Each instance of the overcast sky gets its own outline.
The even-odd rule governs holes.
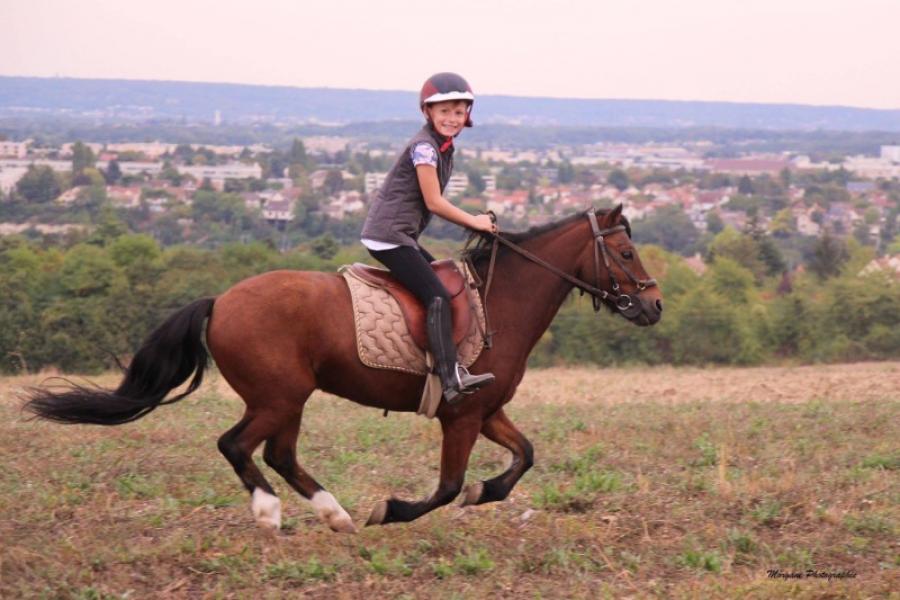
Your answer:
[[[626,98],[800,103],[900,109],[900,0],[460,0],[411,2],[398,0],[152,0],[0,0],[0,75],[88,77],[223,82],[319,87],[417,90],[430,73],[449,69],[465,75],[477,93],[586,98]]]

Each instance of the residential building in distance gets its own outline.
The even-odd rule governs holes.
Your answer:
[[[886,145],[881,147],[880,152],[881,159],[887,161],[894,163],[900,163],[900,145]]]
[[[0,157],[5,157],[21,159],[25,158],[27,154],[28,141],[22,142],[0,141]]]
[[[364,183],[364,189],[366,194],[372,194],[381,188],[387,176],[387,172],[370,172],[365,174]]]
[[[447,197],[457,197],[462,195],[469,185],[469,179],[467,174],[463,173],[458,173],[451,176],[444,190],[444,195]]]
[[[142,190],[136,187],[107,186],[107,196],[112,204],[124,208],[139,208]]]
[[[0,169],[17,168],[24,168],[26,169],[30,166],[47,166],[56,172],[66,172],[72,170],[72,162],[69,160],[57,160],[41,158],[21,158],[19,159],[0,159]]]
[[[27,171],[27,168],[21,167],[14,167],[12,168],[0,168],[0,192],[7,194],[14,188],[16,184]]]
[[[363,194],[354,190],[349,191],[342,191],[328,201],[322,208],[324,214],[330,218],[338,220],[344,219],[347,215],[361,211],[365,208],[365,204]]]
[[[293,220],[295,216],[293,201],[285,197],[279,193],[275,193],[272,198],[266,202],[262,210],[263,218],[271,224],[283,226]]]
[[[776,175],[786,168],[790,166],[790,161],[785,158],[757,157],[746,157],[748,158],[730,159],[712,159],[705,162],[707,166],[711,171],[739,175],[747,175],[751,176],[765,174]]]

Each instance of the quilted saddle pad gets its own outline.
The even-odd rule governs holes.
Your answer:
[[[352,300],[358,353],[361,361],[369,367],[400,371],[424,376],[429,372],[425,354],[414,342],[396,300],[385,290],[358,279],[345,267],[341,267],[340,272],[348,285]],[[458,361],[467,368],[476,361],[485,345],[481,333],[485,325],[483,308],[479,294],[468,284],[463,292],[468,294],[471,308],[475,317],[465,337],[458,347]],[[471,278],[464,265],[457,265],[465,276],[470,284]]]

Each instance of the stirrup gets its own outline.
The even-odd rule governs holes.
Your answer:
[[[455,366],[456,377],[456,381],[454,386],[443,391],[443,395],[445,400],[449,405],[459,401],[463,395],[470,395],[493,382],[495,378],[493,374],[487,373],[479,375],[473,375],[469,373],[467,369],[457,363]]]

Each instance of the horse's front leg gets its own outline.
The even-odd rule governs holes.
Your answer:
[[[513,455],[512,463],[506,471],[498,476],[489,480],[473,484],[467,487],[462,506],[480,504],[505,499],[518,481],[533,464],[533,447],[526,437],[512,424],[501,408],[484,423],[481,432],[490,440],[510,450]]]
[[[409,522],[436,508],[451,502],[461,491],[470,454],[482,426],[481,416],[466,416],[442,418],[441,423],[443,434],[439,488],[428,498],[414,503],[394,498],[377,503],[365,525],[385,524],[395,522]]]

